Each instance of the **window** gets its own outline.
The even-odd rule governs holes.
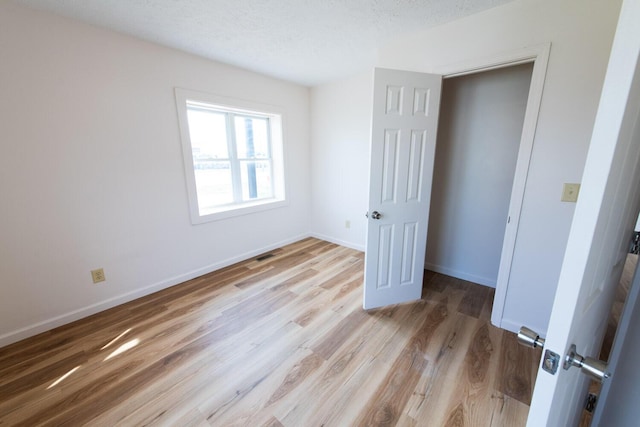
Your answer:
[[[176,88],[176,96],[192,222],[200,223],[277,207],[285,205],[284,174],[282,155],[282,115],[276,107],[261,105]]]

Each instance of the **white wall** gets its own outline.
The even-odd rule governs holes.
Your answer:
[[[453,22],[391,41],[379,53],[379,67],[432,72],[447,66],[547,42],[552,43],[545,86],[534,144],[504,315],[504,326],[515,329],[524,324],[542,332],[546,330],[575,204],[559,202],[563,183],[580,181],[619,9],[620,1],[580,0],[516,0],[505,5]],[[337,83],[317,88],[312,92],[312,101],[340,87],[346,101],[354,108],[358,106],[359,112],[350,111],[351,117],[363,117],[359,124],[350,124],[349,129],[359,129],[362,135],[371,125],[365,117],[371,110],[370,101],[359,103],[350,100],[365,83],[351,78],[341,85]],[[342,181],[351,183],[349,189],[355,197],[368,191],[357,169],[349,176],[343,177]],[[313,151],[320,145],[332,145],[338,156],[351,148],[320,138],[314,133],[312,137]],[[314,110],[313,121],[332,116],[335,105]],[[327,194],[335,181],[320,183],[314,173],[313,188],[322,187]],[[323,235],[338,235],[340,224],[331,224],[332,229],[324,228]],[[323,167],[314,158],[314,167],[321,171]],[[355,244],[364,244],[364,238]]]
[[[368,184],[370,149],[370,132],[373,79],[373,72],[362,74],[331,84],[311,89],[311,131],[312,149],[311,153],[312,203],[312,214],[311,231],[318,237],[363,251],[366,234],[366,214],[368,203]],[[346,221],[350,221],[350,228],[345,228]]]
[[[308,234],[309,227],[309,88],[290,84],[62,18],[0,2],[0,346],[32,334],[184,280]],[[285,154],[289,205],[285,208],[194,226],[190,223],[173,87],[182,87],[284,107]],[[90,269],[104,267],[107,283],[91,284]]]
[[[427,244],[426,268],[445,274],[489,286],[496,286],[513,182],[533,67],[531,63],[443,80]]]

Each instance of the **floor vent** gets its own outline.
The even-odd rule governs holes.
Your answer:
[[[270,253],[268,254],[262,255],[256,258],[256,261],[261,261],[265,260],[274,256],[274,254]]]

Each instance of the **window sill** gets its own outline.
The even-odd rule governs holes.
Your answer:
[[[281,200],[261,201],[253,203],[248,203],[240,205],[225,206],[219,210],[212,210],[211,213],[200,215],[199,212],[191,212],[191,221],[193,225],[202,224],[215,221],[242,216],[264,211],[283,207],[288,205],[288,201],[280,199]]]

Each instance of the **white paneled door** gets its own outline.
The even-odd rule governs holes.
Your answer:
[[[364,308],[368,309],[420,299],[421,295],[435,149],[442,76],[377,68],[374,77],[374,98],[372,120],[370,183],[368,222],[365,261]]]
[[[571,228],[544,347],[544,356],[538,373],[527,425],[531,427],[546,426],[577,426],[584,404],[589,379],[576,367],[562,367],[572,343],[580,356],[597,358],[616,286],[619,280],[640,206],[640,77],[640,5],[637,0],[624,0],[603,88],[583,177],[582,185]],[[616,373],[616,363],[610,363],[608,369],[612,377],[605,379],[605,391],[610,381],[624,381],[624,370]],[[629,339],[621,328],[616,336],[612,355],[620,354],[620,346]],[[639,404],[635,397],[624,392],[625,401],[614,402],[631,410]],[[600,426],[639,425],[637,418],[621,423],[605,417]],[[555,371],[551,359],[557,353],[560,366]],[[636,334],[638,329],[637,325],[627,330]],[[601,403],[607,404],[610,399],[597,403],[602,413]],[[624,311],[622,325],[629,317]],[[634,364],[637,363],[637,354],[633,354]],[[625,310],[634,310],[631,303]],[[637,391],[637,384],[630,388]],[[617,362],[615,357],[608,362]]]

